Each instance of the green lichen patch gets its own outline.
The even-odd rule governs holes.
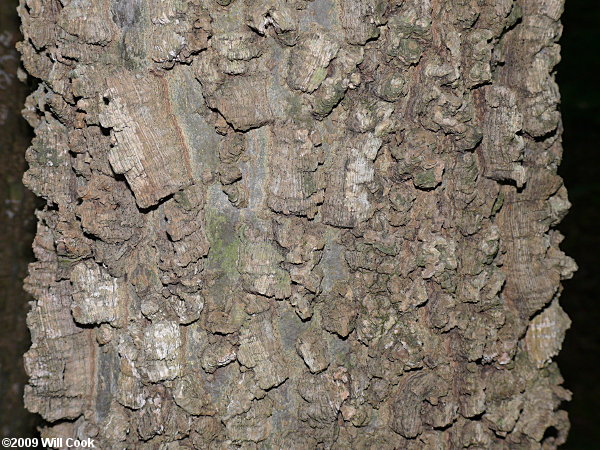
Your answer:
[[[435,188],[439,184],[439,180],[437,179],[435,169],[429,169],[417,173],[414,177],[413,181],[416,188],[427,190]]]
[[[236,220],[227,214],[212,208],[206,210],[205,222],[207,238],[210,244],[210,249],[207,261],[208,268],[219,271],[224,276],[231,279],[237,278],[239,275],[237,268],[237,264],[239,255],[240,239],[236,230]]]

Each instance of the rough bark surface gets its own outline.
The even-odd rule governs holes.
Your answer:
[[[27,406],[48,421],[44,436],[92,436],[102,448],[553,448],[565,441],[569,421],[559,405],[570,396],[553,361],[570,321],[559,306],[560,280],[570,276],[576,265],[558,249],[562,236],[553,229],[570,207],[557,169],[561,156],[559,96],[552,69],[559,60],[561,0],[477,0],[443,1],[321,0],[20,0],[25,40],[19,45],[27,71],[41,83],[26,105],[26,117],[37,133],[28,153],[27,185],[48,204],[40,213],[27,287],[36,299],[28,318],[33,344],[25,358],[30,380],[26,393]]]

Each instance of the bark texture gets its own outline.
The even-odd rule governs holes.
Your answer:
[[[557,248],[563,236],[553,229],[570,207],[557,169],[561,156],[559,96],[552,71],[559,58],[561,0],[460,0],[454,1],[306,0],[20,0],[25,39],[20,46],[26,68],[41,84],[27,102],[25,114],[37,133],[28,153],[27,185],[48,204],[38,215],[36,258],[26,285],[36,299],[28,318],[33,344],[25,358],[30,380],[26,393],[27,406],[48,420],[45,436],[93,436],[102,448],[543,448],[554,448],[565,440],[569,421],[559,405],[570,396],[553,361],[570,322],[558,304],[560,280],[570,276],[576,265]]]

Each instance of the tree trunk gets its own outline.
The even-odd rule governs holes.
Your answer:
[[[25,358],[29,377],[26,405],[49,422],[43,436],[93,437],[100,448],[461,448],[552,448],[565,441],[569,422],[559,405],[570,396],[553,361],[570,322],[558,304],[560,280],[570,276],[576,265],[557,248],[563,236],[553,229],[570,207],[557,168],[561,156],[559,95],[552,71],[559,58],[561,0],[474,1],[290,0],[20,0],[25,40],[19,45],[27,71],[41,83],[26,105],[26,117],[37,132],[28,156],[27,186],[48,202],[39,219],[27,287],[36,299],[28,318],[33,344]]]

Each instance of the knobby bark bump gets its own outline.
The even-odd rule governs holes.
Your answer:
[[[19,46],[27,72],[40,83],[26,103],[25,116],[37,133],[27,154],[26,184],[48,204],[38,215],[35,256],[26,285],[35,298],[28,320],[33,343],[25,358],[30,381],[26,391],[26,406],[48,421],[43,436],[93,437],[101,448],[441,448],[553,448],[565,441],[569,422],[560,405],[570,397],[554,361],[570,322],[558,303],[561,279],[570,278],[576,264],[558,249],[562,236],[554,228],[570,206],[557,168],[562,153],[558,90],[552,70],[559,60],[561,0],[452,1],[395,0],[21,0],[24,40]]]

